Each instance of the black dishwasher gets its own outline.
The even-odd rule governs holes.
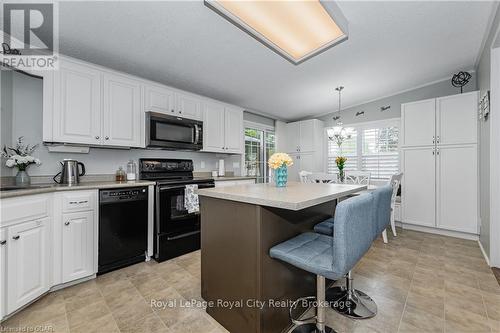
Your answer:
[[[137,187],[135,188],[126,188],[103,190],[99,190],[99,231],[98,264],[98,275],[145,260],[147,245],[148,205],[148,191],[147,187]]]

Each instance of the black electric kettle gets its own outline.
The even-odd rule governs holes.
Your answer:
[[[85,175],[85,168],[84,164],[75,160],[71,159],[64,159],[61,163],[62,167],[62,171],[55,175],[53,179],[56,183],[61,184],[71,185],[79,183],[79,177]],[[81,171],[80,173],[79,166],[81,166]],[[60,176],[59,180],[56,179]]]

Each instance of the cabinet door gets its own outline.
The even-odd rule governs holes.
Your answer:
[[[301,155],[297,153],[295,154],[289,154],[293,161],[293,165],[288,167],[288,180],[291,181],[299,181],[299,172],[303,170],[301,164]],[[274,180],[274,171],[273,169],[272,176],[273,182]]]
[[[402,104],[401,113],[402,111],[402,146],[420,146],[433,145],[435,138],[435,99],[430,99],[406,104]]]
[[[96,145],[101,144],[101,83],[100,79],[101,75],[100,71],[90,67],[70,62],[62,61],[55,82],[55,97],[53,138],[55,142],[60,142]]]
[[[225,107],[225,146],[226,152],[231,153],[243,153],[243,114],[242,110]]]
[[[417,225],[428,226],[435,226],[435,151],[432,146],[427,148],[410,148],[402,150],[402,169],[403,175],[402,188],[403,222]]]
[[[0,319],[5,315],[6,307],[5,287],[6,277],[6,263],[7,233],[5,229],[0,229],[0,295],[3,295],[0,298]]]
[[[8,314],[16,310],[43,294],[49,290],[48,277],[48,273],[49,255],[47,238],[48,218],[44,219],[18,224],[8,228],[8,235],[7,272]]]
[[[295,153],[299,152],[300,147],[300,126],[299,122],[295,122],[291,123],[286,124],[286,149],[288,153]]]
[[[319,172],[318,167],[322,167],[322,163],[318,163],[318,161],[314,159],[314,154],[310,153],[301,153],[300,156],[300,171]]]
[[[469,93],[438,98],[436,104],[438,120],[437,144],[466,144],[477,143],[478,111],[478,97],[477,92]]]
[[[175,113],[181,117],[193,119],[198,120],[202,120],[201,113],[201,102],[199,98],[195,96],[180,93],[176,93],[176,106]]]
[[[474,144],[469,146],[455,147],[440,147],[437,151],[437,188],[438,202],[437,200],[438,214],[437,225],[442,228],[452,230],[477,234],[478,219],[478,181],[477,148]]]
[[[89,276],[94,274],[94,215],[93,211],[63,214],[62,224],[62,267],[63,283]]]
[[[225,150],[224,142],[225,138],[224,132],[225,120],[225,112],[224,105],[215,103],[208,102],[204,104],[204,113],[203,128],[203,150],[211,152],[224,152]]]
[[[169,114],[175,113],[174,106],[174,91],[163,87],[157,86],[149,85],[145,87],[145,111],[148,112],[148,111]]]
[[[300,136],[299,145],[299,152],[313,152],[316,148],[314,142],[315,133],[314,132],[314,120],[299,121],[299,138]]]
[[[140,135],[143,116],[141,108],[141,90],[140,83],[122,76],[108,74],[104,74],[103,80],[104,88],[104,107],[103,111],[104,129],[103,133],[104,137],[103,144],[114,146],[137,147],[141,146],[141,139]]]

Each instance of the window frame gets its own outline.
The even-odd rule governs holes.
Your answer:
[[[260,156],[263,158],[263,162],[267,165],[267,159],[269,158],[266,154],[266,146],[265,141],[267,132],[272,132],[275,137],[275,142],[274,144],[276,149],[276,130],[275,126],[272,126],[260,123],[245,120],[243,124],[243,136],[245,136],[245,129],[249,128],[264,132],[263,133],[262,142],[265,144],[262,146],[263,154],[265,156]],[[245,150],[241,157],[242,174],[246,176],[245,159],[246,154]],[[270,175],[269,172],[269,168],[265,167],[263,178],[264,178],[264,182],[269,182]]]
[[[358,171],[361,171],[363,167],[363,134],[365,129],[379,128],[388,127],[398,127],[401,139],[401,118],[391,118],[387,119],[366,122],[346,124],[342,126],[347,127],[354,128],[357,132],[356,150],[357,150],[356,156],[357,158],[356,163]],[[325,127],[324,136],[326,141],[325,150],[325,164],[325,170],[328,171],[328,140],[327,129],[335,126]],[[399,171],[401,167],[401,140],[398,140],[398,159]],[[380,179],[376,178],[378,179],[374,179],[375,182],[384,182],[386,179]]]

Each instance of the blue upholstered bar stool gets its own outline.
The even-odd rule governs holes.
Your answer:
[[[351,318],[360,319],[370,318],[376,315],[377,311],[376,303],[366,293],[353,288],[353,281],[352,274],[349,270],[345,277],[345,286],[338,286],[330,288],[326,291],[326,298],[336,311]],[[374,202],[373,217],[372,221],[373,225],[371,229],[373,240],[375,240],[390,222],[391,204],[392,189],[390,185],[386,185],[368,194],[363,194],[362,196],[368,195],[373,197]],[[336,219],[330,219],[316,225],[314,228],[315,232],[326,235],[333,235],[336,224]]]
[[[328,305],[325,301],[325,278],[336,280],[345,276],[355,265],[371,246],[373,239],[374,216],[373,211],[374,201],[372,195],[363,195],[345,200],[338,204],[335,214],[335,227],[333,237],[310,232],[301,234],[275,246],[270,249],[270,256],[312,273],[316,274],[317,286],[316,304],[318,305],[315,318],[316,322],[312,324],[295,319],[291,316],[292,321],[296,326],[292,332],[329,332],[333,330],[325,325],[325,312]]]

